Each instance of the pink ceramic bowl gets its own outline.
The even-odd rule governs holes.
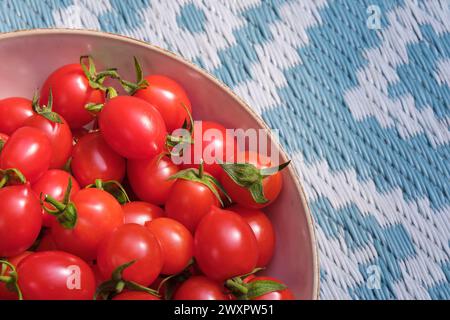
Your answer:
[[[10,96],[21,96],[30,98],[50,72],[64,64],[77,62],[80,55],[91,54],[96,60],[106,66],[116,66],[127,79],[134,79],[132,57],[137,56],[143,65],[145,73],[155,73],[167,75],[180,83],[187,91],[194,107],[194,118],[215,120],[230,128],[268,128],[258,115],[227,87],[206,72],[170,52],[143,42],[122,36],[92,31],[50,29],[14,32],[0,35],[0,99]],[[313,222],[303,189],[293,166],[289,166],[287,170],[283,171],[284,185],[282,194],[266,211],[275,226],[277,237],[276,253],[272,262],[265,272],[284,281],[300,299],[318,299],[318,261]],[[288,159],[278,144],[283,162]]]

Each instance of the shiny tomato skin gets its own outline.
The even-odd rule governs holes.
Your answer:
[[[104,278],[110,279],[113,272],[116,268],[135,259],[135,263],[124,270],[123,275],[124,280],[132,281],[148,287],[158,276],[161,270],[163,263],[163,259],[159,243],[156,237],[144,226],[136,224],[125,224],[115,230],[101,242],[98,250],[97,263],[100,271]]]
[[[211,210],[212,205],[218,205],[218,201],[216,197],[206,185],[198,182],[181,179],[177,179],[177,180],[171,189],[165,206],[165,210],[167,217],[177,220],[181,223],[193,234],[200,220]]]
[[[132,201],[121,206],[124,212],[124,222],[125,224],[129,223],[133,223],[141,225],[145,225],[145,223],[164,216],[164,210],[157,206],[150,203],[139,201]]]
[[[159,111],[163,118],[168,132],[170,133],[177,129],[182,127],[185,120],[189,121],[188,113],[183,106],[183,103],[192,115],[192,107],[188,97],[184,89],[175,81],[165,76],[159,75],[152,75],[145,77],[149,84],[147,88],[139,90],[133,95],[150,103]]]
[[[175,293],[174,300],[228,300],[224,292],[225,290],[219,283],[208,278],[204,276],[193,276],[181,284]]]
[[[118,96],[108,101],[103,108],[99,116],[99,126],[105,140],[118,154],[128,159],[148,159],[160,153],[164,149],[167,133],[163,118],[156,108],[152,105],[141,99],[129,96]]]
[[[53,110],[62,116],[68,123],[70,127],[74,129],[82,127],[93,120],[94,116],[85,109],[85,105],[89,103],[93,103],[97,104],[104,103],[104,93],[100,90],[91,88],[80,64],[68,64],[54,71],[46,80],[42,87],[40,94],[40,103],[46,105],[48,102],[48,97],[50,89],[52,90],[53,100]]]
[[[260,296],[253,299],[251,300],[294,300],[296,299],[294,295],[290,289],[286,288],[286,289],[279,291],[270,292]],[[283,283],[282,282],[276,279],[271,277],[261,276],[257,276],[252,278],[247,282],[249,283],[260,280],[269,280],[274,281],[279,283]]]
[[[38,179],[48,170],[51,160],[52,150],[50,142],[45,133],[38,129],[30,127],[22,127],[15,131],[10,137],[0,153],[0,168],[2,169],[15,168],[21,171],[25,178],[32,183]]]
[[[178,166],[173,163],[169,157],[165,156],[161,157],[158,155],[148,160],[129,160],[127,163],[127,173],[129,182],[132,189],[136,195],[140,200],[159,205],[164,205],[166,202],[171,188],[175,181],[167,179],[179,171]]]
[[[37,181],[32,184],[32,188],[36,195],[42,195],[42,200],[44,199],[45,195],[49,195],[59,201],[62,201],[69,182],[69,178],[73,179],[72,180],[71,199],[80,189],[78,182],[67,172],[62,170],[57,169],[53,169],[45,172]],[[49,214],[42,209],[43,221],[43,226],[50,227],[53,220],[55,220],[55,217]],[[45,203],[45,206],[50,209],[54,208],[49,204]]]
[[[9,186],[0,188],[0,257],[9,257],[17,255],[29,248],[38,237],[42,224],[42,216],[40,203],[38,198],[31,189],[28,182],[24,185]]]
[[[168,218],[163,217],[145,223],[145,225],[156,237],[160,245],[163,257],[163,265],[161,273],[165,275],[171,275],[179,273],[185,269],[193,256],[193,239],[192,235],[188,229],[178,221]]]
[[[32,254],[25,258],[19,265],[17,271],[19,275],[18,282],[25,300],[92,300],[96,289],[94,275],[91,269],[87,263],[78,257],[68,253],[60,251],[45,251]]]
[[[220,181],[228,194],[234,201],[244,207],[254,209],[259,209],[268,206],[276,200],[282,188],[283,181],[281,172],[276,173],[263,179],[263,191],[264,195],[269,201],[265,203],[261,204],[254,201],[250,192],[245,188],[238,185],[224,172],[222,172]],[[238,157],[244,159],[246,163],[250,163],[259,169],[267,168],[272,166],[268,158],[246,150],[243,154],[239,154]]]
[[[114,197],[105,191],[93,188],[88,189],[84,189],[75,194],[72,200],[77,210],[78,218],[74,229],[66,229],[56,221],[53,222],[51,228],[51,235],[59,249],[76,255],[89,262],[97,257],[97,249],[101,241],[115,229],[123,224],[124,215],[121,206]]]
[[[128,292],[123,292],[113,297],[112,300],[162,300],[156,296],[146,292],[140,291],[126,291]]]
[[[0,300],[18,300],[18,295],[17,293],[13,291],[9,291],[5,284],[6,283],[0,282]],[[17,271],[17,268],[20,262],[32,253],[31,251],[26,251],[16,256],[8,258],[8,262],[10,262],[16,269]],[[6,268],[3,274],[0,268],[0,276],[5,276],[9,275],[10,270],[11,271],[9,267],[6,267]]]
[[[85,135],[81,138],[75,146],[72,153],[71,169],[73,174],[82,187],[94,183],[96,179],[101,179],[104,181],[114,180],[121,182],[125,176],[126,166],[126,160],[110,148],[103,138],[100,132],[93,132]]]
[[[233,212],[219,209],[215,207],[201,220],[195,233],[194,242],[194,256],[200,269],[208,278],[219,281],[223,281],[229,278],[249,273],[255,268],[258,260],[258,246],[256,238],[252,230],[245,220],[237,214]]]
[[[34,127],[43,131],[47,136],[49,138],[52,149],[52,155],[50,163],[50,169],[62,169],[70,157],[73,145],[73,137],[69,126],[65,119],[61,117],[62,123],[56,123],[49,120],[38,114],[35,114],[30,117],[24,122],[24,126]]]
[[[0,99],[0,132],[1,132],[7,135],[10,135],[19,128],[23,126],[25,120],[34,115],[34,113],[31,100],[23,98],[17,97],[10,98]]]
[[[262,211],[254,209],[249,209],[236,205],[229,208],[229,210],[238,213],[241,217],[245,219],[252,229],[255,235],[258,245],[259,258],[258,259],[257,267],[265,267],[270,261],[273,255],[275,247],[275,234],[273,226],[271,222],[267,216]]]

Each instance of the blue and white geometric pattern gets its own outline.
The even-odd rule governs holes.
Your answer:
[[[67,27],[97,29],[132,36],[174,51],[211,72],[232,88],[256,110],[271,127],[280,129],[281,140],[294,160],[305,186],[317,226],[321,268],[321,297],[327,299],[450,299],[450,1],[304,0],[152,0],[148,1],[96,0],[26,0],[2,0],[0,4],[0,32],[41,27]],[[379,275],[380,284],[369,285],[374,275]]]

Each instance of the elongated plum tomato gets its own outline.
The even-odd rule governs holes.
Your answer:
[[[175,293],[174,300],[228,300],[226,295],[224,293],[225,289],[219,283],[204,276],[192,276],[187,280],[183,283],[180,286]]]
[[[102,241],[98,249],[97,263],[101,273],[105,279],[110,279],[114,270],[118,267],[124,264],[135,260],[134,264],[126,268],[123,272],[123,280],[132,281],[145,286],[150,285],[158,276],[161,270],[163,263],[163,259],[159,243],[156,237],[144,226],[136,224],[125,224],[115,230]]]
[[[34,114],[31,100],[23,98],[17,97],[11,97],[13,98],[0,99],[0,132],[5,134],[10,135],[19,128],[22,127],[26,119],[30,117]]]
[[[282,290],[270,292],[257,297],[252,299],[253,300],[295,300],[295,296],[294,295],[290,289],[287,288]],[[277,279],[269,277],[263,276],[257,276],[255,277],[251,277],[248,279],[244,279],[244,282],[248,282],[249,283],[262,280],[268,280],[276,282],[283,284],[282,282]]]
[[[123,292],[113,297],[112,300],[162,300],[156,296],[146,292],[140,291],[126,291],[128,292]]]
[[[90,87],[89,82],[80,64],[68,64],[54,71],[46,80],[42,87],[40,94],[40,103],[47,106],[48,100],[49,90],[52,89],[53,101],[53,110],[62,116],[69,124],[70,128],[80,128],[92,121],[94,116],[85,109],[85,105],[89,103],[99,104],[104,103],[104,93],[97,89]]]
[[[59,201],[62,201],[69,182],[69,178],[72,178],[71,199],[80,189],[78,182],[67,172],[62,170],[56,169],[52,169],[54,170],[49,170],[42,175],[37,181],[32,184],[32,188],[36,195],[42,195],[41,200],[44,200],[45,195],[49,195]],[[43,225],[50,228],[52,221],[56,218],[49,214],[44,210],[42,208],[43,220]],[[52,209],[51,205],[47,203],[43,203],[47,208]]]
[[[25,258],[19,265],[17,269],[18,277],[18,283],[23,295],[24,300],[92,300],[95,292],[95,280],[93,272],[87,263],[78,257],[68,253],[60,251],[45,251],[32,254]]]
[[[185,91],[177,82],[165,76],[159,75],[150,75],[145,78],[149,84],[147,88],[138,90],[134,95],[134,96],[142,99],[148,102],[157,108],[164,120],[168,132],[170,133],[177,129],[182,127],[185,120],[189,121],[188,113],[185,108],[187,108],[191,114],[192,110],[191,104]]]
[[[111,148],[124,157],[130,159],[143,159],[150,158],[160,153],[164,147],[167,133],[163,118],[156,108],[147,102],[141,99],[129,96],[119,96],[107,101],[99,115],[99,126],[105,140],[111,147]]]
[[[7,287],[5,283],[1,282],[0,283],[0,300],[18,300],[18,296],[17,292],[13,291],[10,291]],[[8,258],[8,262],[12,264],[16,269],[20,262],[33,252],[30,251],[26,251],[16,256]],[[0,269],[0,276],[9,276],[11,271],[10,267],[6,267],[3,272]]]
[[[42,216],[40,203],[38,198],[31,189],[29,183],[21,185],[11,186],[4,187],[0,189],[0,257],[8,257],[16,255],[28,249],[34,242],[38,236],[42,225]]]
[[[273,255],[275,246],[275,233],[272,224],[267,216],[262,211],[254,209],[249,209],[236,205],[229,208],[229,210],[238,213],[241,217],[245,219],[252,229],[254,233],[257,240],[258,245],[259,259],[258,257],[257,267],[265,267],[270,261]]]
[[[281,172],[277,172],[272,175],[263,178],[262,185],[263,193],[268,202],[264,203],[257,203],[253,198],[249,190],[239,185],[230,178],[226,172],[222,172],[220,181],[228,194],[232,200],[244,207],[249,208],[257,209],[265,207],[272,203],[278,196],[282,188],[282,176]],[[270,168],[272,165],[269,158],[251,151],[246,151],[241,154],[238,154],[238,159],[243,159],[245,163],[253,164],[257,169]]]
[[[47,136],[49,138],[52,150],[51,155],[50,168],[55,169],[63,168],[70,156],[72,150],[73,142],[72,134],[70,128],[65,119],[61,117],[62,123],[57,123],[53,122],[38,114],[35,114],[30,117],[24,122],[24,126],[34,127],[44,132]]]
[[[158,205],[164,205],[166,202],[171,188],[175,181],[167,179],[179,171],[178,166],[173,163],[169,157],[158,155],[150,159],[138,160],[129,160],[127,163],[127,171],[128,179],[132,189],[139,199]]]
[[[94,183],[96,179],[101,179],[105,181],[114,180],[121,182],[125,176],[126,166],[126,160],[110,148],[103,138],[100,132],[94,132],[83,135],[75,146],[72,153],[71,169],[73,174],[82,187]]]
[[[157,206],[150,203],[139,201],[132,201],[121,206],[124,212],[124,222],[125,224],[129,223],[133,223],[141,225],[145,225],[145,223],[164,216],[164,210]]]
[[[27,180],[33,183],[48,170],[50,163],[52,152],[51,144],[45,133],[38,129],[30,127],[22,127],[15,131],[4,146],[0,155],[0,168],[2,169],[15,168],[21,171]]]
[[[192,235],[187,228],[177,221],[169,218],[162,217],[148,222],[144,225],[156,236],[160,245],[164,261],[161,273],[165,275],[171,275],[179,273],[185,269],[193,256],[193,239]]]
[[[252,230],[245,220],[236,213],[214,207],[200,222],[195,233],[194,242],[194,256],[198,265],[201,270],[208,278],[219,281],[223,281],[229,278],[249,273],[255,268],[258,260],[258,246],[256,238]]]
[[[74,229],[65,229],[57,220],[53,221],[51,228],[51,235],[59,249],[76,255],[87,261],[95,259],[97,254],[97,249],[102,239],[109,235],[115,228],[123,224],[124,215],[121,206],[114,197],[105,191],[92,188],[84,189],[75,194],[72,201],[76,208],[77,212],[77,220]]]

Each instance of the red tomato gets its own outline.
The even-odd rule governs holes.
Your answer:
[[[54,170],[49,170],[34,183],[32,184],[32,188],[34,192],[38,195],[42,194],[42,201],[45,195],[49,195],[53,197],[58,201],[62,201],[69,182],[69,178],[72,177],[72,181],[71,198],[80,190],[80,188],[77,182],[71,175],[65,171],[57,169],[52,169]],[[43,219],[43,226],[50,227],[53,220],[55,220],[55,217],[47,213],[42,209]],[[46,203],[44,204],[47,208],[52,209],[52,205]]]
[[[18,296],[17,292],[11,291],[7,288],[5,283],[1,282],[0,283],[0,300],[17,300]],[[17,271],[17,267],[21,261],[32,253],[31,251],[26,251],[16,256],[8,258],[8,262],[12,264],[16,269]],[[11,268],[7,267],[6,268],[2,274],[1,270],[0,268],[0,276],[6,276],[10,275]],[[1,269],[1,264],[0,263],[0,267]]]
[[[134,96],[142,99],[148,102],[157,108],[164,120],[167,129],[169,133],[173,132],[176,129],[181,128],[185,120],[189,121],[189,117],[185,107],[192,113],[192,109],[191,104],[185,91],[177,82],[167,77],[160,75],[152,75],[145,77],[149,84],[147,88],[138,90],[134,95]]]
[[[20,263],[17,269],[18,275],[18,283],[25,300],[92,300],[96,289],[94,275],[88,264],[81,259],[73,255],[60,251],[49,251],[36,253],[30,255]]]
[[[51,231],[50,229],[46,229],[44,233],[44,234],[40,240],[39,244],[36,249],[35,251],[37,252],[48,251],[53,251],[58,249],[51,235]]]
[[[107,237],[102,242],[98,250],[97,263],[103,277],[109,279],[116,268],[135,259],[135,263],[128,267],[123,272],[123,280],[132,281],[145,286],[150,285],[158,276],[161,270],[163,263],[162,253],[157,239],[146,227],[136,224],[125,224],[114,231]]]
[[[184,161],[183,168],[193,167],[197,168],[203,159],[204,170],[219,180],[222,170],[222,169],[218,163],[218,161],[222,163],[229,161],[233,163],[236,155],[237,146],[235,138],[231,135],[227,135],[225,127],[215,122],[209,121],[197,121],[195,123],[193,136],[194,144],[189,145],[183,149],[183,153],[187,156],[187,161]],[[198,131],[203,134],[199,136]],[[226,143],[231,141],[234,143]]]
[[[275,246],[275,233],[272,224],[266,215],[262,211],[253,209],[247,209],[242,207],[238,205],[236,205],[228,209],[237,213],[246,220],[252,229],[256,237],[258,244],[258,248],[259,256],[258,260],[257,267],[265,267],[270,261],[273,255]]]
[[[28,183],[20,185],[4,187],[0,189],[0,257],[10,257],[23,252],[31,246],[38,237],[42,224],[42,214],[39,200],[30,187]]]
[[[149,160],[129,160],[127,164],[127,173],[129,182],[134,192],[139,199],[158,205],[164,205],[166,202],[171,188],[175,181],[176,180],[168,180],[168,178],[178,172],[179,168],[166,156],[161,157],[158,155]]]
[[[210,211],[213,205],[218,205],[218,200],[211,190],[205,185],[199,182],[196,182],[183,179],[177,179],[171,189],[166,203],[165,210],[167,216],[180,222],[189,230],[193,233],[201,219]]]
[[[101,179],[105,181],[114,180],[121,182],[125,176],[126,166],[126,160],[112,150],[103,138],[100,132],[93,132],[83,136],[74,147],[72,155],[71,168],[73,174],[82,187],[94,183],[96,179]]]
[[[115,296],[114,296],[112,300],[162,300],[156,296],[146,292],[140,291],[126,291],[128,292],[123,292]]]
[[[135,201],[124,204],[122,207],[124,214],[124,222],[125,224],[129,223],[133,223],[141,225],[145,225],[146,222],[151,221],[157,218],[164,216],[164,210],[157,206],[146,202],[136,201]]]
[[[10,135],[19,128],[22,127],[26,119],[32,116],[34,113],[32,106],[32,101],[28,99],[17,97],[0,99],[0,132],[5,134]]]
[[[167,133],[163,118],[155,107],[141,99],[129,96],[119,96],[107,101],[99,115],[99,126],[105,140],[114,150],[125,158],[134,159],[144,159],[152,157],[160,153],[164,149]]]
[[[77,210],[77,221],[74,229],[66,229],[55,220],[52,224],[51,231],[52,236],[58,247],[60,249],[76,255],[88,261],[95,259],[99,243],[110,233],[117,227],[123,224],[124,215],[121,206],[113,196],[106,192],[98,189],[91,188],[84,189],[75,194],[72,200]]]
[[[144,225],[156,236],[160,245],[164,261],[161,273],[165,275],[170,275],[179,273],[185,269],[193,256],[193,238],[189,230],[177,221],[169,218],[162,217],[148,222]]]
[[[30,126],[42,130],[47,136],[49,138],[52,150],[51,153],[52,155],[50,163],[50,168],[58,169],[64,167],[64,166],[69,158],[72,150],[73,142],[72,134],[69,126],[65,120],[61,117],[62,123],[55,123],[38,114],[35,114],[30,117],[24,122],[24,126]]]
[[[48,170],[50,163],[52,153],[51,149],[51,145],[49,140],[45,133],[38,129],[29,127],[22,127],[14,132],[14,134],[10,137],[0,153],[0,168],[2,169],[15,168],[20,170],[26,178],[26,179],[32,183],[34,182]]]
[[[255,236],[252,230],[245,220],[237,214],[233,212],[217,208],[213,208],[200,222],[195,233],[194,244],[194,255],[197,263],[202,272],[209,278],[220,281],[240,275],[250,273],[256,266],[258,259],[258,244]]]
[[[174,300],[228,300],[224,292],[225,290],[219,283],[207,278],[203,276],[193,276],[180,285],[174,296]]]
[[[279,291],[275,291],[267,293],[252,299],[253,300],[295,300],[295,297],[291,290],[290,291],[287,287],[286,289]],[[253,277],[249,280],[245,279],[244,282],[248,282],[249,283],[254,282],[260,280],[269,280],[283,284],[282,283],[282,282],[274,278],[262,276],[255,276],[257,277]]]
[[[47,79],[43,85],[40,94],[40,103],[44,105],[48,104],[48,97],[50,89],[52,90],[53,100],[53,111],[58,113],[67,121],[71,128],[80,128],[92,121],[94,116],[85,109],[85,105],[89,103],[93,103],[97,104],[104,103],[104,93],[100,90],[91,88],[88,80],[82,69],[81,64],[68,64],[54,71]]]
[[[268,202],[264,203],[256,203],[249,190],[236,184],[225,172],[223,172],[220,180],[223,186],[230,197],[233,200],[244,207],[256,209],[265,207],[272,203],[278,196],[282,187],[282,175],[280,171],[270,176],[265,177],[262,181],[263,189],[263,193]],[[272,167],[270,159],[262,155],[259,155],[253,152],[247,151],[237,157],[244,159],[245,163],[249,163],[254,165],[258,169],[268,168]]]

